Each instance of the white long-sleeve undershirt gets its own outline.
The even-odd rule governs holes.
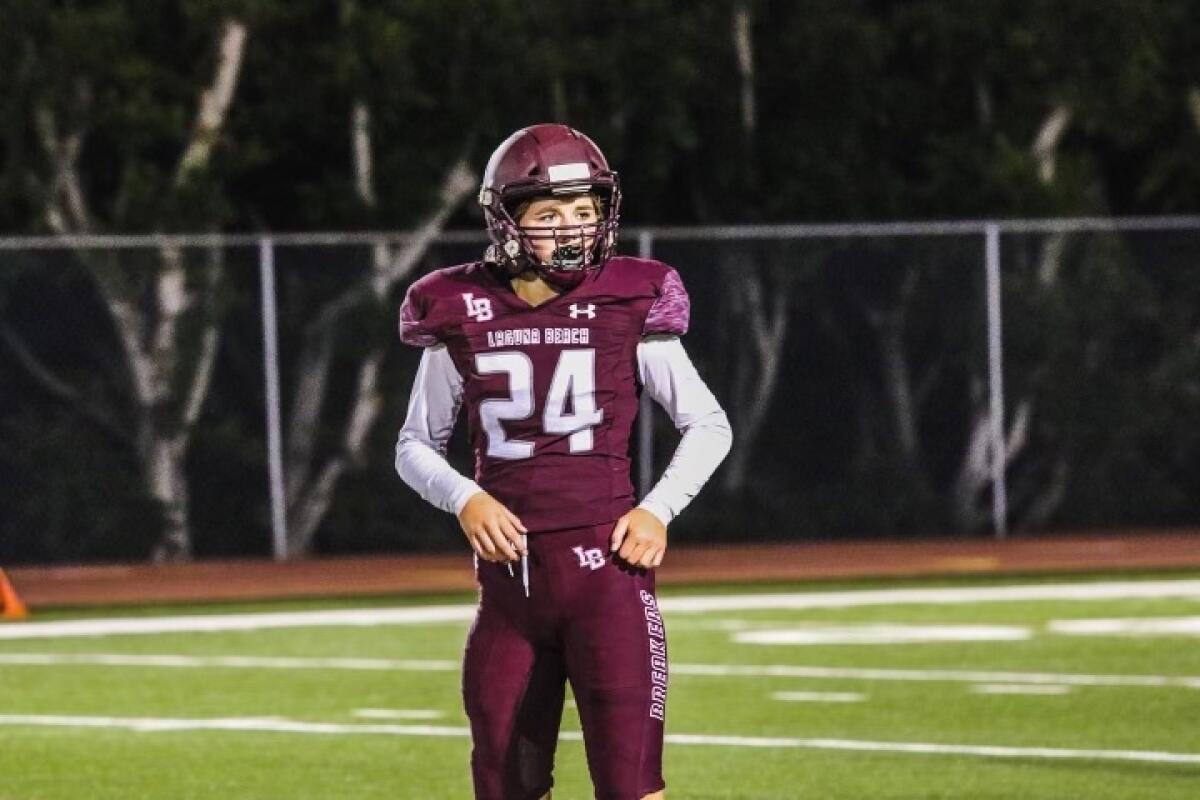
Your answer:
[[[439,509],[457,514],[471,496],[481,490],[477,483],[454,469],[444,457],[462,399],[462,379],[445,345],[437,345],[424,349],[411,392],[407,416],[397,441],[395,466],[401,478],[424,499]]]
[[[689,358],[678,336],[654,336],[640,342],[637,351],[639,377],[647,394],[665,409],[682,437],[664,473],[652,489],[639,503],[639,507],[651,512],[665,524],[669,524],[697,494],[729,452],[732,442],[732,432],[727,416]]]
[[[660,480],[638,505],[668,524],[699,492],[728,452],[733,438],[726,415],[688,357],[678,336],[655,336],[644,339],[637,347],[638,374],[646,392],[665,409],[682,436],[672,459]],[[412,390],[407,417],[399,435],[396,450],[396,469],[402,479],[427,501],[440,509],[457,514],[480,486],[456,470],[445,460],[445,452],[462,400],[462,378],[444,345],[425,348]]]

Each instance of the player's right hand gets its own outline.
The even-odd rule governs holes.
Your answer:
[[[528,532],[518,517],[488,493],[481,491],[470,497],[458,515],[460,525],[471,547],[478,556],[486,561],[503,563],[517,561],[527,553],[522,536]]]

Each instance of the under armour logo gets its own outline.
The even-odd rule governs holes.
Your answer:
[[[575,546],[573,551],[579,559],[579,564],[580,568],[587,567],[594,571],[603,567],[606,563],[606,559],[602,550],[598,548],[593,548],[585,549],[580,546]]]
[[[485,322],[493,319],[494,315],[489,298],[474,298],[473,293],[463,293],[462,296],[467,308],[467,316],[472,319],[479,322]]]
[[[581,306],[576,303],[572,303],[569,308],[570,315],[573,320],[583,316],[593,320],[596,316],[596,305],[590,303],[585,306]]]

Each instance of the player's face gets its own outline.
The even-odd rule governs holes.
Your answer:
[[[559,263],[570,263],[581,258],[595,243],[595,226],[599,221],[599,208],[595,197],[591,195],[576,195],[562,198],[550,197],[533,200],[516,221],[527,235],[532,253],[541,263],[548,264],[554,263],[557,249]]]

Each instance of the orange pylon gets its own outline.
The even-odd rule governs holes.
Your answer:
[[[12,586],[4,572],[0,568],[0,619],[25,619],[28,615],[28,610]]]

